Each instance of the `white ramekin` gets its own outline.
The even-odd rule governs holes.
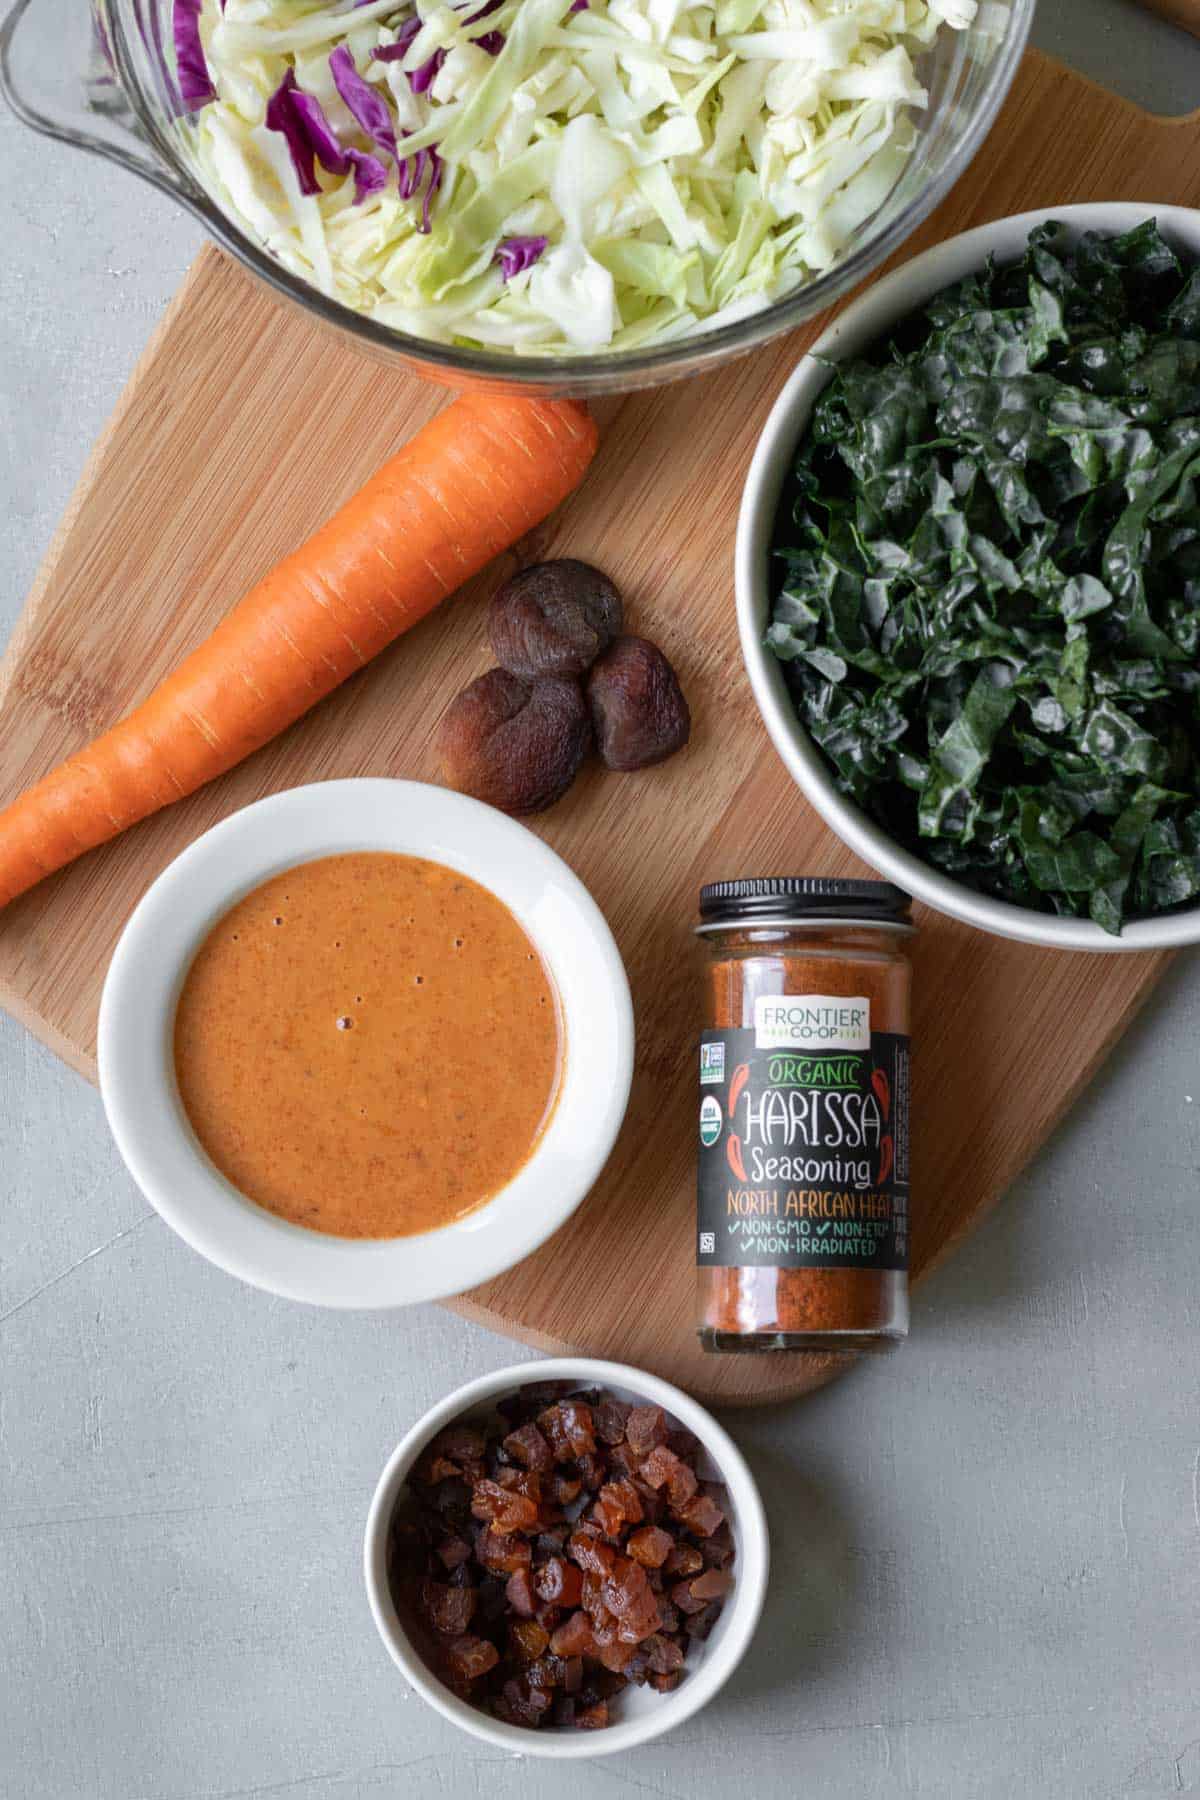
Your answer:
[[[744,489],[736,544],[736,594],[742,653],[756,701],[775,747],[808,800],[852,850],[886,877],[937,910],[1001,936],[1049,946],[1110,953],[1156,950],[1200,941],[1200,907],[1128,924],[1117,938],[1090,921],[1043,914],[972,892],[901,847],[837,789],[825,762],[798,719],[779,662],[762,642],[770,611],[769,553],[778,504],[793,452],[830,377],[828,362],[858,355],[942,289],[984,265],[989,257],[1014,261],[1024,249],[1031,229],[1049,219],[1060,220],[1076,233],[1092,229],[1121,234],[1153,215],[1167,238],[1194,257],[1200,254],[1200,211],[1146,203],[1094,203],[1029,213],[990,223],[938,245],[895,270],[851,303],[803,358],[779,396],[757,446]]]
[[[620,954],[597,904],[565,863],[530,831],[489,807],[444,789],[405,781],[364,779],[322,782],[278,794],[234,814],[193,843],[158,878],[134,911],[117,946],[104,987],[99,1018],[98,1059],[102,1100],[121,1155],[142,1192],[172,1228],[202,1255],[241,1279],[285,1297],[340,1308],[389,1307],[445,1297],[493,1277],[528,1255],[567,1220],[595,1182],[612,1148],[625,1112],[633,1066],[634,1030],[629,990]],[[174,1015],[183,978],[205,935],[232,904],[270,877],[308,859],[366,849],[426,857],[462,871],[500,897],[542,952],[561,999],[567,1045],[562,1085],[552,1120],[529,1161],[500,1193],[472,1214],[439,1230],[391,1240],[345,1240],[296,1227],[248,1201],[212,1166],[190,1127],[178,1093],[173,1058]]]
[[[364,1572],[371,1613],[388,1652],[412,1686],[444,1717],[478,1738],[511,1753],[577,1760],[628,1750],[670,1731],[705,1707],[737,1667],[753,1636],[762,1610],[769,1571],[769,1541],[765,1515],[756,1483],[739,1449],[715,1419],[685,1393],[662,1380],[622,1364],[581,1358],[562,1358],[505,1368],[456,1389],[414,1424],[388,1459],[371,1502],[364,1540]],[[502,1723],[457,1697],[430,1669],[406,1633],[394,1605],[387,1577],[387,1540],[390,1523],[409,1472],[428,1443],[442,1429],[467,1415],[486,1416],[497,1400],[525,1386],[560,1380],[609,1390],[627,1401],[657,1404],[700,1440],[718,1478],[726,1484],[735,1546],[734,1585],[709,1640],[692,1648],[684,1681],[669,1695],[632,1686],[621,1693],[615,1707],[619,1722],[599,1730],[523,1728]]]

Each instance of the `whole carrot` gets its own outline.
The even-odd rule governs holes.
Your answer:
[[[0,813],[0,906],[85,852],[216,777],[268,742],[554,509],[579,483],[596,449],[597,430],[586,410],[569,401],[540,401],[472,394],[458,398],[411,439],[340,511],[242,598],[208,638],[124,720],[66,761]]]

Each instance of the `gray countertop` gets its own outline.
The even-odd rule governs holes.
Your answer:
[[[909,1347],[800,1405],[726,1417],[760,1477],[774,1528],[776,1578],[759,1638],[728,1690],[691,1728],[639,1754],[575,1765],[572,1794],[820,1800],[1147,1797],[1200,1791],[1200,1055],[1200,960],[1182,957],[1089,1094],[990,1221],[918,1296]],[[464,1740],[406,1690],[375,1639],[361,1587],[358,1545],[367,1502],[382,1461],[413,1417],[455,1382],[530,1354],[431,1307],[395,1317],[323,1314],[251,1293],[186,1251],[149,1210],[117,1161],[95,1094],[9,1019],[0,1017],[0,1790],[17,1800],[349,1800],[360,1796],[541,1797],[560,1791],[556,1771]],[[0,635],[10,626],[93,438],[198,242],[193,226],[153,193],[0,120],[0,312],[10,323],[0,348]],[[1200,48],[1122,0],[1044,0],[1040,43],[1160,111],[1183,111],[1200,93]]]

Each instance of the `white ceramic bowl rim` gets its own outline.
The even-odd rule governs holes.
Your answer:
[[[1117,938],[1090,921],[1040,913],[970,891],[899,845],[837,789],[826,764],[798,719],[779,663],[762,642],[770,607],[768,557],[776,512],[791,454],[830,375],[826,362],[860,354],[934,294],[978,268],[992,255],[1003,261],[1019,256],[1033,227],[1053,219],[1073,230],[1127,231],[1153,215],[1167,238],[1200,256],[1200,210],[1145,203],[1094,203],[1039,210],[988,223],[936,246],[900,266],[853,301],[805,355],[779,395],[759,440],[745,485],[738,524],[735,566],[738,619],[743,657],[758,706],[777,751],[808,799],[842,840],[868,864],[936,910],[998,935],[1042,945],[1107,953],[1149,951],[1200,941],[1200,907],[1128,924]]]
[[[387,1462],[370,1505],[364,1540],[364,1577],[373,1618],[388,1652],[412,1686],[441,1714],[476,1737],[511,1752],[558,1759],[581,1759],[628,1750],[677,1727],[708,1703],[740,1662],[755,1632],[765,1598],[769,1571],[769,1537],[761,1497],[744,1457],[724,1428],[688,1395],[663,1380],[628,1366],[601,1360],[566,1358],[510,1366],[470,1382],[435,1405],[407,1432]],[[733,1591],[722,1616],[721,1640],[710,1639],[703,1659],[676,1689],[640,1718],[618,1722],[599,1731],[565,1730],[552,1732],[519,1728],[494,1719],[455,1696],[431,1671],[405,1633],[390,1593],[386,1563],[387,1534],[407,1474],[420,1452],[438,1431],[489,1399],[526,1386],[566,1379],[583,1387],[623,1388],[659,1405],[699,1438],[721,1473],[732,1502],[737,1550]]]
[[[620,954],[600,910],[568,866],[532,832],[489,807],[450,791],[411,782],[366,778],[313,784],[274,795],[231,816],[193,843],[154,882],[129,920],[112,960],[99,1009],[98,1057],[102,1097],[118,1148],[137,1184],[169,1225],[196,1250],[230,1273],[281,1296],[336,1307],[386,1307],[445,1297],[490,1278],[525,1257],[563,1224],[597,1179],[617,1136],[627,1104],[633,1064],[633,1010]],[[302,1229],[252,1204],[217,1172],[194,1136],[176,1089],[172,1045],[174,1014],[183,977],[206,934],[233,903],[276,873],[320,856],[362,850],[391,850],[428,858],[464,872],[504,900],[537,945],[559,991],[566,1038],[565,1064],[556,1109],[531,1158],[503,1190],[469,1216],[437,1231],[391,1240],[346,1240]]]

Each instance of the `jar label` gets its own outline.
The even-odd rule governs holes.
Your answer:
[[[705,1031],[701,1039],[697,1230],[699,1266],[905,1270],[908,1254],[910,1040],[906,1035],[869,1030],[869,1002],[817,996],[785,996],[768,1003],[791,1011],[791,1019],[755,1014],[755,1027]],[[823,1040],[813,1034],[827,1027],[831,1035]]]

